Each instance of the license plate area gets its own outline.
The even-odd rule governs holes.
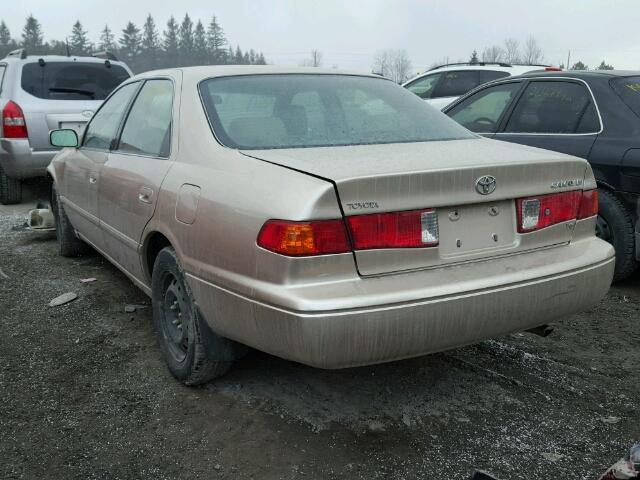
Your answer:
[[[513,248],[516,244],[516,221],[515,202],[508,200],[496,202],[445,208],[438,208],[438,219],[440,234],[440,241],[439,250],[442,258],[448,258],[485,251],[493,251]]]
[[[59,124],[59,128],[62,129],[70,129],[75,130],[79,137],[80,137],[86,125],[86,122],[60,122]]]

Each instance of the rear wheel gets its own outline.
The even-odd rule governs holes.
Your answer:
[[[188,385],[196,385],[205,383],[227,372],[238,355],[237,344],[214,333],[203,318],[193,300],[191,292],[186,282],[175,251],[169,246],[159,252],[154,264],[152,278],[153,321],[163,355],[170,371],[179,380]]]
[[[614,281],[619,281],[625,279],[635,272],[638,265],[635,259],[635,237],[633,223],[633,219],[630,213],[618,198],[610,192],[600,189],[599,192],[599,213],[596,226],[596,233],[598,237],[612,244],[615,250],[616,258]]]
[[[7,205],[20,203],[22,199],[22,183],[20,180],[8,177],[1,165],[0,168],[0,203]]]
[[[55,221],[56,234],[59,248],[59,255],[67,257],[75,257],[81,255],[87,251],[88,247],[84,242],[77,237],[73,228],[68,218],[61,202],[59,194],[54,183],[52,184],[51,191],[51,207],[54,215]]]

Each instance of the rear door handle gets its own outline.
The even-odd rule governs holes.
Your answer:
[[[97,182],[97,178],[93,176],[89,176],[89,180],[88,178],[90,184],[96,184]]]
[[[152,203],[153,190],[147,187],[143,187],[140,191],[138,197],[140,202],[148,204]]]

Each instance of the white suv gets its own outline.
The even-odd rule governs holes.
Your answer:
[[[464,94],[480,85],[500,78],[524,74],[533,71],[559,71],[561,68],[544,65],[513,65],[505,63],[489,63],[482,62],[474,64],[464,63],[454,63],[435,67],[407,81],[403,86],[419,96],[436,108],[442,109]]]

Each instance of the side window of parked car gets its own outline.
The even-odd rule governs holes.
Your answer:
[[[115,92],[103,105],[95,115],[87,127],[84,135],[83,146],[89,148],[109,150],[111,146],[111,142],[114,140],[123,117],[130,102],[139,85],[138,81],[126,85]]]
[[[472,131],[479,133],[490,133],[496,131],[500,118],[509,105],[521,86],[521,82],[511,82],[486,88],[474,94],[457,105],[447,113],[451,117],[459,123]]]
[[[172,109],[173,101],[173,83],[169,80],[158,79],[146,81],[135,101],[125,122],[117,151],[159,157],[168,157],[170,153]]]
[[[459,71],[452,71],[444,72],[442,80],[437,84],[431,97],[432,98],[450,97],[463,95],[480,84],[479,75],[479,70],[461,70]]]
[[[508,77],[510,73],[502,71],[485,70],[481,70],[479,73],[479,85],[495,80],[502,78]]]
[[[0,93],[2,92],[3,80],[6,69],[6,65],[0,65]]]
[[[589,91],[583,84],[563,81],[532,81],[527,87],[517,104],[505,128],[505,132],[516,133],[539,133],[558,134],[593,133],[599,131],[599,120]]]
[[[427,75],[416,80],[407,86],[406,88],[413,93],[424,99],[430,98],[436,85],[438,81],[442,75],[441,73],[433,73],[435,74]]]

